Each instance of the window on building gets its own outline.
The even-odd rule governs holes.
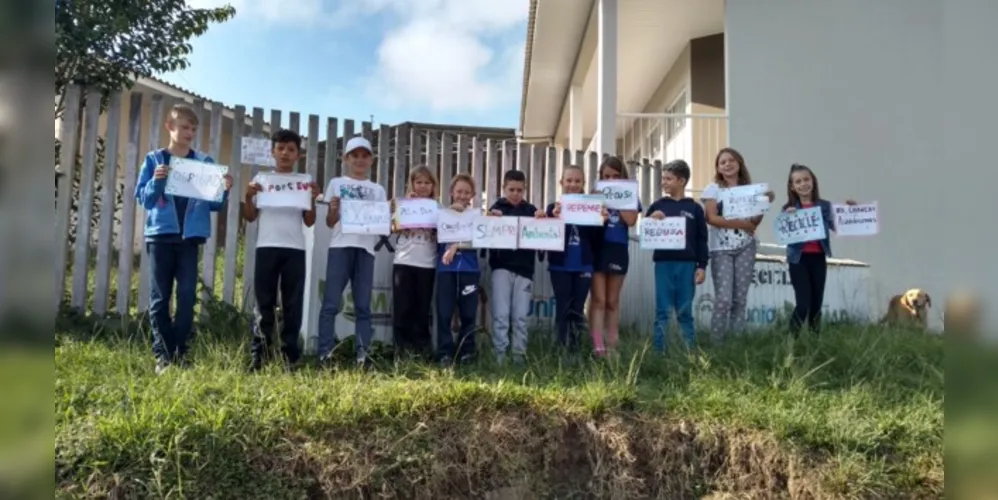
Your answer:
[[[666,108],[666,113],[670,115],[684,115],[688,114],[689,100],[688,92],[684,89],[670,107]],[[670,141],[679,135],[686,126],[688,119],[684,116],[673,116],[668,119],[667,136],[666,140]]]

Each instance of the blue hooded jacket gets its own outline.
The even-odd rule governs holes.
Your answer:
[[[144,160],[135,189],[135,197],[146,211],[144,234],[147,241],[158,241],[173,236],[185,241],[201,242],[211,236],[211,224],[210,211],[221,211],[230,194],[226,191],[221,202],[212,202],[165,194],[166,179],[153,179],[154,171],[160,164],[169,165],[170,154],[165,148],[149,152]],[[192,149],[188,158],[208,163],[214,163],[213,159],[204,153]],[[183,212],[183,219],[179,217],[179,212]]]

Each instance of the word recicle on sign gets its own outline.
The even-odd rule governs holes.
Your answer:
[[[241,163],[266,167],[274,167],[276,164],[271,151],[271,141],[265,138],[247,137],[241,138]]]
[[[878,202],[872,202],[872,203],[860,205],[843,205],[837,204],[833,205],[833,209],[835,226],[836,231],[839,236],[869,236],[878,234],[880,226],[878,212]]]
[[[638,184],[636,180],[624,179],[620,180],[606,180],[598,181],[596,187],[597,191],[604,197],[606,208],[617,210],[638,210]]]
[[[229,167],[175,156],[171,156],[165,191],[165,194],[215,202],[221,202],[224,196],[225,188],[225,176]]]
[[[650,250],[682,250],[686,248],[687,241],[686,237],[687,223],[687,217],[667,217],[661,220],[649,218],[642,218],[640,225],[640,248]]]
[[[825,239],[827,235],[823,217],[819,206],[805,209],[799,209],[792,213],[784,212],[774,219],[774,233],[778,244],[787,245]]]
[[[340,219],[341,229],[344,234],[391,235],[391,212],[390,203],[386,201],[354,200],[340,200]]]
[[[431,229],[436,228],[438,219],[439,205],[435,200],[423,198],[405,198],[396,200],[395,219],[397,224],[400,229]]]
[[[518,234],[520,222],[519,217],[505,216],[501,217],[480,215],[475,218],[472,244],[474,248],[507,249],[514,250],[518,248]]]
[[[745,219],[765,214],[770,206],[770,200],[766,194],[769,189],[768,184],[762,183],[722,189],[719,195],[719,200],[723,205],[724,219]]]
[[[560,217],[566,224],[570,224],[584,226],[602,226],[604,222],[602,215],[604,198],[600,195],[567,194],[562,196],[561,201]]]
[[[257,176],[256,181],[262,188],[256,196],[256,207],[262,207],[295,208],[308,211],[312,208],[311,176],[307,174],[284,174],[270,173]]]

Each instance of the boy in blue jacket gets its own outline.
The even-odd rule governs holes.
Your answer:
[[[685,188],[690,176],[690,167],[684,160],[674,160],[663,167],[661,183],[665,196],[654,202],[647,211],[646,217],[660,220],[670,217],[682,217],[686,219],[686,244],[683,250],[654,250],[653,259],[655,264],[656,316],[653,340],[656,350],[664,353],[666,346],[666,334],[672,309],[676,311],[678,323],[687,347],[692,349],[695,344],[693,305],[696,285],[703,284],[709,258],[706,218],[702,206],[693,199],[685,196]]]
[[[156,359],[156,373],[161,374],[172,364],[186,364],[187,342],[192,332],[197,280],[199,247],[211,234],[210,212],[222,210],[232,184],[231,176],[225,175],[225,192],[221,202],[212,202],[165,194],[170,161],[173,156],[214,164],[213,158],[191,148],[192,141],[198,132],[199,120],[194,110],[187,105],[177,104],[170,109],[165,123],[170,139],[168,148],[150,151],[145,157],[135,189],[135,196],[146,211],[144,234],[151,275],[151,295],[149,313],[152,325],[153,353]],[[174,318],[170,318],[170,300],[175,285],[176,291],[176,309]]]

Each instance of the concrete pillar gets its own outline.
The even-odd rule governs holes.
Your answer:
[[[617,79],[618,73],[617,66],[618,44],[617,34],[618,30],[618,0],[599,0],[597,26],[598,30],[597,51],[597,125],[599,132],[596,150],[600,155],[607,154],[616,155],[617,110]]]
[[[583,89],[582,85],[572,85],[569,92],[569,149],[573,151],[578,151],[583,149]]]

